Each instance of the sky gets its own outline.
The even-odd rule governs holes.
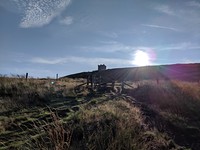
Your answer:
[[[96,70],[99,64],[105,64],[108,69],[114,68],[131,67],[146,65],[155,65],[185,63],[200,63],[200,0],[188,0],[0,0],[0,74],[17,74],[21,75],[27,72],[30,76],[37,77],[54,77],[58,74],[62,76],[85,71],[91,71]]]

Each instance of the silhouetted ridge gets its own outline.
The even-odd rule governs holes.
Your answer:
[[[104,70],[99,72],[97,71],[88,72],[84,72],[68,75],[62,78],[68,77],[69,78],[86,78],[91,75],[101,75],[104,79],[106,78],[118,81],[125,81],[123,80],[130,81],[144,80],[153,79],[166,79],[164,80],[173,79],[187,81],[199,81],[200,79],[200,63],[197,63],[193,64],[175,64],[169,65],[151,66],[137,67],[121,68],[117,68]]]

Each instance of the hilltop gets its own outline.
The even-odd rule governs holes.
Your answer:
[[[99,74],[104,78],[112,78],[112,80],[121,81],[136,81],[140,80],[157,79],[163,79],[167,80],[169,79],[174,80],[189,81],[193,81],[195,82],[200,80],[200,63],[194,63],[190,64],[177,64],[167,65],[151,66],[137,67],[121,68],[117,68],[104,70],[100,72],[96,71],[86,72],[84,72],[68,75],[61,78],[74,78],[72,79],[79,78],[86,78],[91,75]]]

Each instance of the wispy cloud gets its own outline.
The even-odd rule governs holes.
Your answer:
[[[153,9],[161,13],[176,17],[180,19],[190,26],[194,24],[198,24],[199,26],[200,20],[199,9],[192,9],[188,7],[185,7],[185,4],[188,6],[192,6],[195,7],[200,8],[200,3],[195,1],[189,1],[185,3],[180,3],[181,6],[182,4],[182,7],[175,7],[168,5],[157,5],[153,7]],[[180,24],[181,26],[183,25],[181,24]]]
[[[78,48],[86,51],[95,51],[108,53],[113,52],[128,52],[133,50],[134,48],[134,47],[127,45],[125,45],[121,43],[115,42],[117,43],[111,43],[107,42],[109,43],[102,43],[101,45],[97,46],[81,46]]]
[[[158,50],[196,50],[200,49],[200,45],[188,42],[183,42],[185,43],[182,43],[170,45],[159,47],[155,48]]]
[[[20,23],[20,27],[24,28],[35,27],[40,27],[50,23],[53,19],[57,16],[69,5],[71,0],[15,0],[16,3],[19,8],[23,11],[22,14],[22,19]]]
[[[194,1],[191,1],[187,2],[187,4],[188,6],[192,6],[200,8],[200,2]]]
[[[169,30],[176,31],[180,31],[178,29],[170,27],[163,26],[150,24],[142,24],[142,26],[144,26],[152,28],[156,28]]]
[[[181,63],[195,63],[200,62],[200,60],[193,60],[185,58],[186,59],[183,59],[182,58]]]
[[[73,23],[73,17],[69,16],[68,16],[64,18],[59,21],[60,24],[65,25],[69,25]]]
[[[169,15],[175,16],[177,14],[167,5],[156,5],[158,6],[154,7],[154,9],[162,13]]]
[[[124,52],[128,54],[132,53],[134,51],[139,49],[140,50],[148,50],[146,51],[150,50],[155,49],[155,47],[143,46],[132,45],[128,45],[115,41],[97,41],[101,44],[98,46],[99,45],[91,46],[81,46],[76,48],[86,51],[94,51],[104,53],[122,52]]]
[[[115,41],[105,41],[101,40],[103,41],[97,41],[98,43],[105,44],[117,44],[119,42]]]
[[[56,58],[50,59],[38,57],[35,57],[30,60],[30,61],[34,63],[43,64],[50,64],[48,65],[59,64],[66,63],[67,61],[67,59],[65,58]]]
[[[82,63],[80,64],[84,63],[88,65],[99,64],[105,63],[108,64],[122,64],[120,65],[124,64],[129,65],[131,64],[131,61],[123,59],[115,58],[96,58],[80,57],[71,56],[69,57],[51,58],[46,58],[36,57],[31,59],[30,62],[39,64],[43,64],[54,65],[58,64],[73,63]]]
[[[172,50],[181,51],[185,51],[194,50],[198,50],[196,51],[200,50],[200,45],[196,43],[188,42],[185,42],[181,43],[174,44],[164,45],[157,45],[149,47],[140,46],[132,47],[134,50],[153,51],[151,50],[155,51],[174,51]]]
[[[102,31],[98,31],[98,35],[99,34],[106,37],[111,38],[118,38],[118,34],[115,32],[110,32]]]

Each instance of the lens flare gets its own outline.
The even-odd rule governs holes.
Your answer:
[[[137,66],[145,66],[150,65],[150,58],[147,52],[145,52],[141,50],[137,50],[134,54],[134,58],[132,64],[136,65]]]

